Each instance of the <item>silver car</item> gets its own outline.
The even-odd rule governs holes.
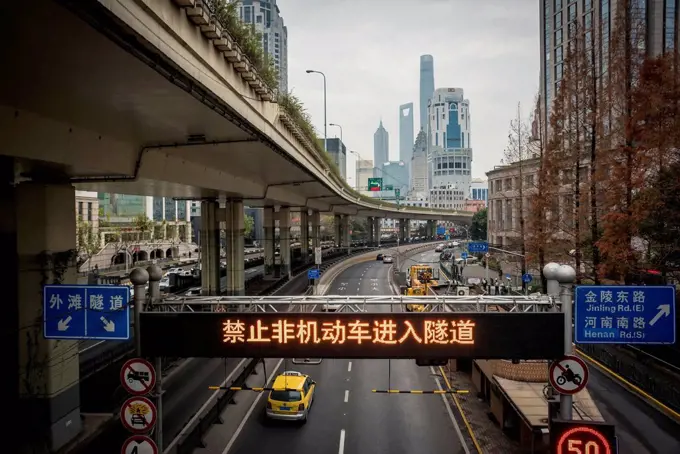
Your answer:
[[[389,255],[384,255],[383,258],[383,263],[393,263],[393,257]]]

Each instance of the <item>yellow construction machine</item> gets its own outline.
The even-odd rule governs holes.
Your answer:
[[[411,265],[408,269],[407,286],[403,290],[403,294],[407,296],[424,296],[428,295],[429,287],[438,285],[438,282],[434,279],[432,266],[423,264]],[[425,312],[425,305],[413,303],[406,304],[406,311],[417,312]]]

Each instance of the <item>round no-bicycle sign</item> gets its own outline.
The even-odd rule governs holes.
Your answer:
[[[134,435],[125,441],[121,450],[121,454],[159,454],[158,446],[156,444],[150,437],[143,435]]]
[[[549,381],[553,388],[560,394],[571,395],[575,394],[585,388],[588,380],[588,369],[586,364],[581,358],[571,355],[565,355],[563,358],[552,363],[549,370]]]
[[[147,361],[140,358],[134,358],[125,362],[121,369],[120,376],[121,383],[124,389],[131,394],[136,395],[146,395],[152,390],[156,382],[156,377],[154,367]]]
[[[147,398],[138,396],[127,399],[121,408],[120,413],[120,417],[123,424],[130,431],[137,434],[142,434],[150,432],[155,425],[157,418],[157,410],[154,404]]]

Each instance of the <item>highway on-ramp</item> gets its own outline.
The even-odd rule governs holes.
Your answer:
[[[324,359],[320,365],[294,365],[290,360],[283,362],[281,370],[296,370],[310,375],[317,383],[317,393],[306,424],[270,422],[264,420],[266,394],[258,403],[229,452],[235,454],[247,454],[263,452],[289,452],[299,454],[336,453],[367,454],[411,454],[415,453],[442,454],[456,454],[465,452],[447,401],[440,395],[375,394],[372,389],[404,389],[427,390],[438,389],[437,379],[430,368],[418,367],[413,360],[362,360]],[[392,291],[387,278],[392,266],[375,260],[354,265],[343,272],[334,280],[329,295],[391,295]],[[388,307],[366,305],[367,312],[390,311]]]

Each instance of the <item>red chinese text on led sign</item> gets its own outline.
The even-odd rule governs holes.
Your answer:
[[[295,321],[280,319],[267,322],[258,319],[251,322],[229,317],[222,322],[222,332],[223,342],[228,344],[251,343],[296,344],[302,345],[313,344],[352,344],[361,345],[365,343],[392,345],[402,344],[409,339],[419,344],[454,344],[473,345],[475,341],[474,333],[475,323],[470,320],[445,320],[441,319],[416,321],[403,320],[397,321],[390,319],[376,320],[372,323],[358,319],[350,321],[337,320],[333,321],[324,321],[300,319]]]

